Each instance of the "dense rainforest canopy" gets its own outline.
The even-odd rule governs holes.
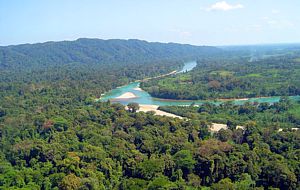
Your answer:
[[[73,42],[64,42],[2,47],[0,53],[0,189],[116,189],[212,189],[300,189],[300,133],[290,128],[299,127],[299,102],[293,102],[285,98],[275,105],[261,104],[236,106],[229,103],[219,106],[211,105],[180,107],[161,107],[189,119],[182,119],[156,116],[152,113],[135,112],[138,105],[130,104],[131,109],[127,111],[123,105],[106,102],[96,102],[95,98],[108,90],[135,80],[168,72],[181,67],[184,60],[195,58],[211,60],[215,57],[217,63],[224,52],[216,48],[168,44],[150,43],[133,40],[125,41],[109,41],[82,39]],[[228,123],[230,129],[212,133],[208,129],[209,123],[217,121]],[[235,129],[234,125],[243,125],[245,130]],[[226,50],[229,55],[234,55],[236,50]],[[237,64],[249,64],[241,61]],[[283,63],[280,67],[285,68]]]

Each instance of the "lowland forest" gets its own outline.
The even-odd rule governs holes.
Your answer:
[[[300,188],[300,129],[300,101],[291,97],[300,96],[300,45],[295,44],[281,45],[215,47],[207,46],[196,46],[171,43],[156,43],[137,40],[115,40],[79,39],[74,41],[51,42],[0,47],[0,189],[40,190],[61,189],[100,190],[111,189],[130,190],[155,189],[168,190],[251,190],[277,189],[292,190]],[[183,67],[185,61],[197,60],[197,65],[192,71],[144,81],[140,87],[155,97],[177,100],[208,100],[246,98],[268,96],[281,96],[280,101],[272,103],[260,102],[239,104],[229,101],[219,104],[209,102],[201,105],[173,106],[162,106],[158,109],[184,117],[182,119],[156,115],[152,112],[137,112],[137,109],[126,109],[125,104],[96,101],[103,93],[134,81],[165,74]],[[208,127],[213,123],[225,123],[229,128],[214,132]]]

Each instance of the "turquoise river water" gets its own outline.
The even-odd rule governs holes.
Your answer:
[[[197,104],[195,105],[200,105],[204,103],[211,102],[209,103],[219,104],[224,102],[225,101],[215,100],[172,100],[162,99],[151,97],[151,95],[145,91],[143,91],[136,89],[140,86],[140,82],[134,82],[129,84],[112,90],[103,95],[100,100],[103,101],[111,100],[113,102],[118,102],[124,105],[126,105],[131,102],[135,102],[141,104],[147,104],[163,106],[180,105],[189,105],[193,103]],[[242,104],[246,102],[256,102],[260,103],[265,102],[272,103],[280,101],[280,97],[264,97],[262,98],[251,98],[247,100],[233,100],[233,103],[238,104]],[[198,64],[194,61],[190,62],[186,62],[182,70],[179,71],[175,74],[178,74],[190,71]],[[127,92],[131,92],[137,96],[137,98],[125,99],[114,99]],[[300,100],[300,96],[290,96],[290,99],[296,100]]]

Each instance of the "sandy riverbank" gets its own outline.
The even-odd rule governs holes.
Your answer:
[[[135,89],[133,90],[139,91],[143,91],[141,88],[137,87],[132,89]]]
[[[137,98],[137,97],[134,93],[130,92],[127,92],[115,98],[116,99],[126,99]]]
[[[139,108],[138,112],[147,112],[151,111],[155,112],[155,115],[167,116],[170,117],[183,119],[183,118],[174,114],[173,114],[159,110],[158,109],[159,106],[157,105],[152,105],[140,104],[139,107],[140,105],[140,110]]]
[[[155,105],[145,105],[141,104],[139,109],[138,112],[147,112],[151,111],[155,112],[155,115],[167,116],[170,117],[183,119],[183,117],[170,113],[159,110],[158,109],[159,106]],[[225,130],[229,128],[228,127],[226,124],[212,123],[210,127],[210,130],[213,132],[217,132],[223,129]],[[239,128],[244,130],[246,128],[243,126],[238,126],[235,128],[239,129]]]
[[[144,104],[140,105],[140,110],[139,108],[138,112],[142,111],[143,112],[154,111],[155,113],[155,115],[167,116],[170,117],[183,119],[183,117],[173,114],[159,110],[158,109],[159,106],[155,105],[142,105]],[[226,129],[225,130],[228,128],[226,124],[211,123],[213,124],[210,126],[210,130],[213,132],[217,132],[222,129]],[[237,128],[245,129],[244,128],[243,126],[237,126]]]
[[[246,101],[250,99],[248,98],[219,98],[221,99],[217,99],[215,100],[222,101]]]
[[[224,124],[212,123],[211,127],[210,125],[210,130],[214,132],[217,132],[222,129],[226,130],[228,128],[226,124]]]
[[[210,130],[213,132],[217,132],[221,130],[222,129],[226,130],[227,128],[228,130],[228,126],[225,124],[212,123],[210,127]],[[240,125],[236,126],[236,129],[240,129],[245,130],[245,126],[238,126]]]

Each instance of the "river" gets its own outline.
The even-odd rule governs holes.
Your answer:
[[[129,84],[112,90],[103,95],[100,100],[103,101],[111,100],[113,102],[118,102],[124,105],[126,105],[131,102],[135,102],[141,104],[145,104],[163,106],[168,106],[175,105],[173,106],[182,105],[189,105],[193,103],[197,104],[195,105],[200,105],[204,103],[211,102],[209,103],[220,104],[224,102],[225,101],[205,100],[171,100],[155,98],[145,91],[137,89],[140,85],[140,82],[134,82]],[[238,104],[242,104],[246,102],[256,102],[260,103],[264,102],[271,103],[278,102],[280,99],[280,97],[265,97],[263,98],[250,98],[247,100],[234,100],[233,103]],[[178,74],[191,71],[197,64],[195,60],[191,62],[186,62],[182,70],[179,71],[175,74]],[[119,96],[127,92],[131,92],[137,96],[137,98],[127,99],[114,99]],[[290,96],[290,98],[296,100],[300,100],[300,96]]]

